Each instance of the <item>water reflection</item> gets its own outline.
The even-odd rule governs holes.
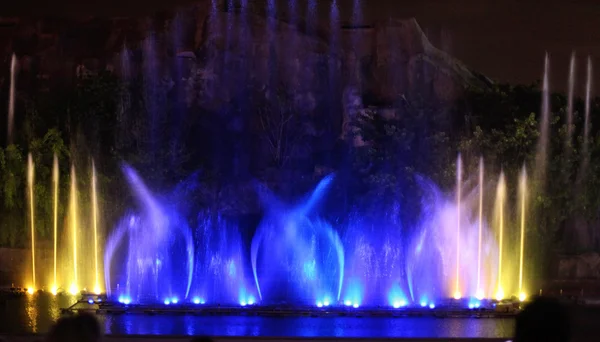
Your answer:
[[[151,316],[147,315],[123,314],[109,316],[99,315],[98,319],[107,334],[166,335],[252,336],[327,337],[356,337],[391,338],[395,337],[416,338],[436,337],[441,338],[510,338],[514,327],[514,319],[443,319],[428,317],[393,318],[378,318],[328,317],[322,318],[300,317],[215,316],[177,315],[168,316],[164,315]],[[60,315],[60,308],[66,308],[74,303],[74,298],[67,296],[55,296],[43,294],[14,298],[6,298],[6,304],[0,307],[0,334],[12,334],[43,333],[47,332]]]

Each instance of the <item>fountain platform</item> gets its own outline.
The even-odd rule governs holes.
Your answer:
[[[458,301],[450,299],[440,301],[438,306],[423,306],[415,305],[396,308],[381,306],[372,306],[356,307],[341,305],[333,305],[322,307],[304,305],[262,305],[258,304],[250,305],[224,305],[187,303],[173,304],[124,304],[119,302],[107,301],[101,296],[90,296],[81,299],[69,308],[62,309],[62,313],[69,314],[83,312],[108,315],[127,314],[160,315],[187,315],[228,316],[245,315],[249,316],[306,317],[417,317],[422,316],[444,318],[498,318],[513,317],[520,312],[521,303],[512,301],[482,301],[476,307],[472,304],[468,304],[468,300]]]

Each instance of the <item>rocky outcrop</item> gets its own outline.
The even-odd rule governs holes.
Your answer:
[[[334,77],[344,84],[384,102],[391,102],[403,95],[409,99],[417,96],[441,102],[450,102],[459,98],[466,87],[487,87],[488,81],[471,71],[457,60],[432,46],[414,19],[394,20],[358,27],[313,23],[314,27],[308,27],[308,21],[297,18],[293,21],[268,17],[253,9],[222,11],[224,5],[212,10],[210,1],[200,0],[194,5],[172,12],[160,13],[151,18],[82,18],[75,20],[5,18],[0,21],[0,41],[5,63],[10,60],[10,53],[15,52],[19,57],[21,70],[49,77],[55,75],[73,77],[77,66],[83,65],[90,70],[114,69],[118,72],[122,71],[119,55],[124,46],[141,53],[145,50],[148,37],[155,39],[156,57],[160,59],[167,73],[172,73],[168,66],[177,58],[197,59],[196,69],[206,70],[202,73],[190,67],[191,77],[203,77],[208,74],[218,75],[221,82],[212,82],[211,92],[219,94],[224,102],[232,96],[231,82],[239,81],[242,76],[257,84],[267,84],[274,74],[298,93],[299,101],[316,101],[315,92],[324,93],[319,85],[332,87],[327,78]],[[139,63],[143,58],[132,58],[132,63]]]
[[[558,267],[558,278],[565,279],[600,279],[600,254],[596,253],[587,253],[583,254],[570,256],[564,256],[560,257]]]
[[[455,101],[467,87],[486,87],[490,83],[483,80],[470,71],[467,67],[444,52],[433,47],[417,23],[415,19],[391,20],[376,26],[374,34],[375,45],[372,54],[373,62],[371,74],[373,78],[368,86],[376,95],[388,101],[392,101],[398,98],[398,94],[402,94],[410,98],[420,96],[424,98],[446,102]]]

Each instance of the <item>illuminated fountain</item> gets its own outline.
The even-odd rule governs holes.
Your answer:
[[[8,112],[7,135],[9,145],[12,144],[12,135],[14,127],[14,116],[16,88],[16,75],[17,59],[15,54],[13,53],[11,58],[10,75],[9,103]]]
[[[497,258],[497,243],[494,235],[484,221],[479,224],[478,216],[471,214],[479,204],[477,192],[465,192],[459,204],[445,195],[429,180],[419,176],[418,182],[423,190],[421,218],[408,249],[406,263],[408,283],[412,300],[422,306],[433,304],[433,301],[446,298],[470,300],[479,298],[490,298],[496,281]],[[457,235],[457,222],[460,222],[460,233]],[[457,274],[456,263],[461,263]],[[456,276],[461,280],[457,287]],[[457,253],[457,246],[460,246],[460,253]],[[478,258],[483,266],[479,267]],[[478,247],[481,238],[481,248]]]
[[[93,235],[94,249],[93,247],[94,255],[94,283],[93,292],[97,294],[101,293],[100,280],[100,272],[98,260],[99,247],[98,234],[98,212],[97,189],[97,185],[96,170],[95,165],[92,161],[92,177],[91,181],[92,185],[91,193],[92,203],[91,202],[92,210],[92,217]]]
[[[461,212],[461,205],[462,197],[461,199],[462,176],[462,160],[459,154],[457,161],[457,168],[456,175],[457,173],[456,194],[457,194],[456,205],[457,206],[456,213],[457,222],[456,229],[456,262],[455,267],[456,269],[455,280],[454,299],[461,299],[460,282],[460,273],[461,269],[460,264],[460,251],[461,222],[460,218],[462,213]]]
[[[398,205],[385,206],[379,198],[372,198],[369,207],[354,210],[350,215],[347,226],[343,235],[343,243],[346,256],[345,260],[344,283],[342,294],[343,303],[347,306],[363,303],[369,303],[369,305],[387,305],[402,307],[411,302],[406,286],[406,278],[403,248],[402,226],[399,217],[400,209]]]
[[[58,159],[55,153],[53,159],[52,186],[53,184],[53,282],[51,286],[51,293],[57,294],[58,289],[57,266],[57,259],[58,245],[57,241],[58,237],[58,218],[59,184],[59,168]]]
[[[28,289],[29,293],[33,293],[35,290],[37,285],[36,280],[35,248],[35,216],[34,183],[34,165],[31,153],[28,154],[27,171],[27,182],[29,202],[30,229],[31,249],[32,271],[32,285]]]
[[[344,250],[338,234],[328,223],[317,216],[316,210],[334,177],[328,176],[322,180],[306,201],[293,206],[282,203],[266,189],[260,190],[260,196],[267,212],[256,232],[251,245],[251,262],[256,285],[260,299],[267,304],[279,302],[325,306],[340,300],[344,274]]]
[[[246,256],[244,246],[238,226],[220,215],[205,211],[198,215],[198,226],[194,235],[195,247],[194,277],[189,297],[194,304],[227,304],[252,305],[257,302],[257,297],[249,261]]]
[[[78,232],[79,228],[78,213],[78,206],[77,189],[75,168],[73,164],[71,167],[71,179],[69,212],[72,244],[71,248],[72,252],[73,276],[72,281],[69,287],[69,293],[73,295],[77,294],[81,290],[79,289],[78,266]]]
[[[479,163],[479,186],[478,191],[479,195],[478,212],[478,242],[477,275],[476,298],[480,300],[484,299],[484,292],[481,286],[481,274],[482,248],[483,221],[483,209],[484,170],[484,161],[482,156]]]
[[[524,260],[525,238],[526,230],[525,229],[526,204],[527,188],[527,173],[524,165],[521,173],[519,185],[520,201],[520,224],[519,263],[519,280],[518,287],[519,299],[522,301],[526,299],[526,294],[523,287]]]
[[[195,206],[176,196],[158,196],[152,193],[132,168],[124,166],[123,171],[139,207],[122,217],[107,239],[104,254],[99,224],[103,222],[98,206],[98,182],[95,164],[91,163],[91,182],[79,195],[75,166],[71,166],[69,205],[64,234],[60,234],[58,158],[54,156],[52,177],[53,193],[53,230],[54,254],[51,292],[56,293],[65,288],[74,295],[91,288],[95,294],[105,290],[110,299],[128,306],[132,304],[167,305],[171,308],[184,305],[265,306],[283,304],[291,306],[336,307],[346,310],[383,306],[387,310],[420,307],[430,309],[447,305],[475,307],[483,301],[500,300],[513,296],[525,299],[528,286],[525,282],[527,176],[524,167],[519,184],[518,208],[513,213],[504,175],[499,176],[496,193],[486,193],[486,179],[496,179],[497,173],[485,178],[483,157],[472,171],[468,160],[464,163],[460,156],[456,159],[456,188],[446,193],[429,179],[419,175],[415,181],[424,195],[414,199],[422,205],[414,214],[416,223],[408,225],[400,220],[403,208],[393,200],[388,203],[374,201],[371,208],[354,208],[342,218],[333,218],[318,210],[325,208],[325,195],[334,179],[326,176],[304,200],[289,205],[262,186],[258,191],[265,213],[252,238],[235,219],[210,209],[194,207],[194,214],[183,214],[182,206]],[[545,64],[541,132],[535,171],[545,169],[548,145],[549,105],[548,55]],[[150,36],[143,44],[144,71],[148,76],[146,93],[156,94],[158,55],[154,36]],[[34,200],[34,164],[30,154],[28,161],[28,180],[32,257],[32,290],[43,286],[36,278]],[[340,31],[340,19],[335,1],[330,9],[331,27],[331,53],[337,53]],[[153,130],[157,129],[161,110],[156,98],[149,105]],[[275,25],[275,1],[269,0],[267,9],[269,25]],[[234,25],[231,21],[227,25],[227,40],[235,41]],[[354,1],[354,19],[358,25],[361,15],[358,1]],[[329,71],[330,83],[334,84],[338,76],[333,67]],[[586,133],[589,125],[589,94],[586,105]],[[317,30],[312,15],[308,21],[308,30]],[[572,61],[569,89],[572,94],[574,66]],[[316,12],[316,0],[308,3],[310,13]],[[569,100],[569,123],[573,120],[571,94]],[[129,70],[128,54],[123,54],[124,69]],[[297,47],[291,44],[287,55],[295,55]],[[518,229],[518,242],[509,235]],[[509,258],[518,251],[518,264]],[[296,2],[288,2],[293,15]],[[89,209],[91,216],[79,215]],[[161,142],[152,140],[152,149]],[[61,261],[69,267],[61,270]],[[245,0],[241,9],[247,11]]]
[[[503,268],[504,226],[504,213],[506,193],[506,186],[503,172],[500,176],[497,187],[496,198],[496,202],[495,209],[497,214],[498,238],[498,256],[497,279],[498,281],[495,294],[495,298],[499,300],[503,299],[505,295],[504,289],[502,285],[503,281]]]
[[[123,170],[140,206],[140,211],[124,217],[107,240],[104,262],[106,289],[107,294],[117,298],[122,302],[176,303],[189,295],[194,267],[194,249],[192,235],[187,224],[176,212],[163,205],[154,197],[138,175],[132,168],[124,165]]]

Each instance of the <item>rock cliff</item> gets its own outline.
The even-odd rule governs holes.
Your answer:
[[[292,21],[264,15],[252,10],[231,9],[225,12],[223,8],[211,9],[210,2],[205,0],[177,11],[160,13],[151,18],[84,18],[76,20],[5,18],[0,19],[0,42],[4,70],[8,70],[11,52],[18,54],[21,77],[20,87],[39,86],[41,81],[59,77],[65,80],[72,79],[78,66],[83,66],[92,72],[107,68],[119,72],[123,72],[121,55],[126,45],[130,54],[147,53],[147,39],[154,39],[155,58],[161,66],[161,76],[177,81],[178,76],[193,83],[207,83],[206,76],[214,76],[210,82],[211,92],[221,101],[227,101],[235,91],[236,81],[250,81],[254,84],[268,84],[274,73],[286,87],[292,87],[297,92],[299,101],[311,102],[319,97],[315,92],[320,82],[330,86],[333,77],[344,86],[356,89],[360,95],[367,95],[383,103],[392,102],[400,96],[409,98],[418,96],[445,103],[457,100],[467,87],[486,87],[491,83],[450,56],[432,46],[415,19],[391,20],[368,26],[353,27],[339,23],[314,23],[312,28],[305,20]],[[190,58],[183,75],[175,75],[171,66],[175,59]],[[144,56],[131,59],[133,71]]]

